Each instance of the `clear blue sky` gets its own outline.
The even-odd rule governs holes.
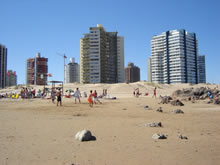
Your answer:
[[[190,32],[194,32],[197,34],[199,53],[206,55],[206,61],[207,81],[213,83],[220,83],[220,1],[218,0],[0,0],[0,43],[4,45],[8,48],[8,68],[17,71],[18,79],[18,83],[25,83],[25,63],[27,58],[35,57],[36,53],[40,52],[42,56],[49,58],[49,73],[52,73],[54,80],[63,80],[63,59],[55,53],[65,53],[67,57],[74,57],[79,64],[80,56],[80,39],[84,33],[89,33],[89,27],[96,26],[96,24],[102,24],[107,31],[118,31],[118,35],[124,36],[125,40],[125,66],[129,62],[133,62],[141,68],[141,80],[147,80],[147,58],[151,55],[150,42],[153,35],[157,35],[167,30],[180,29],[185,29]]]

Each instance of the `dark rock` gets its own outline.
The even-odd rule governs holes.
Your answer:
[[[184,105],[181,101],[177,99],[178,100],[175,100],[171,101],[171,104],[175,106],[184,106]]]

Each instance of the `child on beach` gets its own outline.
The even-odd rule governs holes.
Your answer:
[[[93,107],[93,95],[92,90],[90,90],[90,94],[88,98],[89,106],[92,107]]]

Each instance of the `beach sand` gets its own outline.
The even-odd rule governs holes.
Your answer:
[[[172,165],[176,164],[181,165],[218,165],[220,161],[220,106],[217,105],[207,104],[207,100],[201,101],[194,103],[184,101],[185,106],[181,107],[176,107],[169,104],[159,104],[157,99],[152,98],[152,95],[154,86],[143,83],[125,84],[103,84],[91,85],[69,84],[65,85],[65,89],[80,87],[81,91],[97,90],[100,95],[103,88],[108,89],[108,94],[118,98],[115,100],[101,100],[104,104],[95,104],[93,108],[90,108],[86,98],[82,98],[82,104],[75,104],[73,98],[64,98],[62,107],[58,107],[49,100],[45,99],[32,99],[24,100],[0,99],[0,164],[5,165],[69,165],[73,164],[86,165],[141,165],[145,164],[162,165]],[[84,129],[89,129],[96,138],[96,141],[80,142],[74,139],[75,134]],[[187,84],[182,85],[158,85],[158,94],[169,95],[177,89],[181,89],[184,87],[191,87]],[[149,92],[149,96],[141,96],[138,98],[132,96],[133,90],[138,87],[142,93]],[[155,140],[151,138],[154,133],[162,133],[168,136],[166,140]],[[162,122],[163,127],[159,128],[146,127],[145,124],[151,122]],[[184,114],[174,114],[170,112],[176,109],[184,110]],[[189,140],[182,140],[177,136],[180,134],[187,136]],[[158,107],[162,107],[163,113],[155,112]],[[152,110],[144,110],[145,105],[151,106]]]

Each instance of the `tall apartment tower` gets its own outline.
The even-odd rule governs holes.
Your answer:
[[[76,63],[74,58],[70,58],[70,62],[64,67],[66,67],[65,72],[66,82],[64,83],[69,83],[80,82],[80,67],[78,63]]]
[[[150,56],[147,61],[147,67],[148,73],[147,78],[148,76],[148,82],[152,82],[152,76],[151,63],[152,60]]]
[[[0,89],[5,88],[6,86],[7,69],[7,48],[3,45],[0,44]]]
[[[124,44],[123,46],[124,41],[123,37],[118,37],[116,32],[107,32],[99,23],[96,27],[90,27],[90,32],[84,35],[84,37],[80,39],[80,83],[112,83],[123,82],[123,75],[124,70],[122,66],[124,65]]]
[[[117,62],[118,78],[118,82],[121,83],[125,82],[125,76],[124,67],[125,69],[124,62],[124,37],[120,36],[118,36],[117,39]]]
[[[201,83],[206,83],[206,69],[205,60],[205,56],[203,55],[199,55],[198,58],[198,63],[197,61],[198,67],[198,82]]]
[[[128,65],[125,69],[125,82],[135,82],[140,81],[140,68],[136,66],[132,63],[128,63]]]
[[[48,58],[41,57],[39,52],[38,54],[37,52],[36,58],[30,58],[27,60],[26,73],[26,83],[32,85],[46,85],[47,83],[48,70],[48,66],[47,61],[48,63]]]
[[[151,68],[150,66],[151,72],[152,82],[159,83],[165,83],[169,84],[176,83],[188,83],[197,84],[198,82],[197,63],[197,59],[198,55],[196,33],[190,33],[184,30],[173,30],[171,31],[164,32],[161,34],[153,37],[151,41]]]
[[[16,71],[8,70],[7,75],[7,81],[6,82],[8,83],[6,83],[8,87],[12,86],[16,86],[17,84],[17,78]]]

